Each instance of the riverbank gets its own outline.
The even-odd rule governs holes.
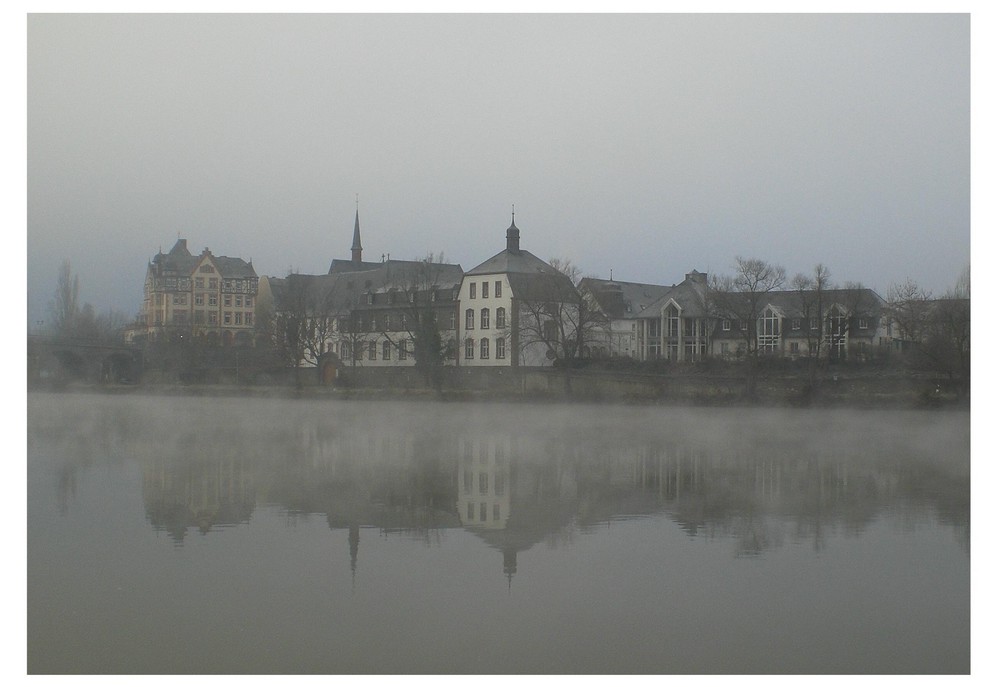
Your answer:
[[[147,383],[131,385],[112,385],[77,382],[32,386],[29,391],[166,396],[283,398],[301,400],[403,400],[443,402],[569,402],[675,406],[913,408],[940,408],[969,409],[969,395],[959,384],[935,376],[910,373],[840,371],[812,381],[796,375],[769,375],[758,378],[753,396],[747,393],[746,379],[729,375],[691,373],[667,375],[596,374],[589,371],[531,370],[494,378],[448,376],[439,390],[431,389],[414,377],[343,376],[335,386],[312,383],[226,384]]]

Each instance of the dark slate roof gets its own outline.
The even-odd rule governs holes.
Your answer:
[[[569,277],[528,251],[524,250],[512,251],[505,249],[466,273],[467,276],[502,274],[507,274],[513,296],[523,300],[550,301],[572,301],[579,295]]]
[[[309,301],[313,304],[320,304],[326,299],[337,308],[352,308],[362,303],[362,299],[367,293],[377,294],[392,290],[407,291],[413,289],[424,291],[432,289],[446,290],[455,289],[461,284],[463,271],[460,265],[445,263],[427,263],[423,261],[410,261],[390,260],[383,263],[367,263],[365,268],[322,275],[292,274],[285,278],[269,278],[277,310],[287,309],[287,299],[291,298],[292,290],[296,283],[305,284]]]
[[[710,297],[710,288],[700,280],[685,279],[639,313],[637,317],[646,318],[659,317],[662,310],[671,299],[679,305],[684,316],[706,316],[711,314],[713,309]],[[824,312],[837,303],[857,314],[866,314],[873,317],[878,316],[887,304],[879,295],[870,289],[831,289],[823,292],[823,308]],[[760,295],[759,300],[761,311],[768,306],[774,307],[785,317],[804,317],[803,294],[797,290],[774,291]]]
[[[241,278],[256,277],[257,275],[252,265],[243,259],[224,256],[211,256],[221,276],[225,278]],[[199,256],[196,261],[201,261]]]
[[[511,273],[534,274],[562,274],[546,262],[526,250],[520,250],[515,253],[505,249],[466,273],[468,275]]]
[[[581,280],[580,289],[591,294],[603,312],[609,317],[615,319],[627,319],[636,317],[643,309],[670,290],[671,286],[598,279],[589,277]]]
[[[669,301],[673,300],[680,308],[683,314],[687,316],[707,314],[710,310],[709,289],[705,280],[697,278],[701,274],[693,271],[680,283],[671,287],[661,296],[647,305],[637,316],[642,318],[657,317]],[[692,275],[696,275],[693,279]]]
[[[378,267],[384,263],[378,262],[355,262],[349,259],[338,259],[334,258],[331,262],[328,274],[348,272],[357,272],[380,268]]]
[[[257,276],[252,264],[240,258],[213,255],[207,250],[201,254],[193,256],[187,248],[186,239],[179,239],[167,254],[160,252],[150,261],[156,271],[162,274],[169,273],[188,276],[192,274],[205,255],[210,255],[220,274],[224,278],[244,278]]]

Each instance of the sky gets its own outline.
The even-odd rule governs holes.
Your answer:
[[[29,331],[47,320],[59,264],[68,259],[80,281],[80,298],[101,311],[139,312],[147,261],[183,237],[191,250],[251,259],[259,276],[326,272],[332,258],[349,258],[355,211],[359,211],[365,260],[411,259],[438,252],[469,270],[504,248],[513,204],[522,247],[542,258],[570,259],[588,276],[662,284],[678,283],[691,270],[731,274],[736,256],[760,258],[784,267],[790,277],[823,262],[837,282],[861,282],[885,296],[890,285],[910,279],[939,295],[950,289],[970,262],[970,18],[968,14],[599,14],[353,15],[29,14],[27,18],[27,312]]]

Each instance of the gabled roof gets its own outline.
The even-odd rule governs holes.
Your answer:
[[[579,287],[581,291],[590,293],[601,309],[607,316],[613,319],[628,319],[636,317],[645,308],[670,290],[672,286],[608,280],[587,277],[581,280]]]
[[[240,258],[235,258],[224,256],[215,256],[206,248],[202,254],[193,256],[187,248],[186,239],[179,239],[167,254],[160,252],[151,259],[151,268],[159,274],[171,274],[179,276],[190,276],[207,255],[212,260],[223,278],[245,278],[257,276],[252,264]]]
[[[456,264],[413,261],[390,260],[380,263],[366,263],[363,269],[346,270],[320,275],[292,274],[285,278],[268,278],[278,311],[290,309],[292,298],[305,297],[310,307],[320,307],[338,309],[350,309],[362,303],[362,298],[368,294],[382,293],[392,290],[407,291],[413,289],[420,291],[456,289],[461,283],[463,271],[460,265]]]
[[[692,272],[686,276],[684,281],[671,287],[658,298],[647,305],[636,317],[646,318],[659,317],[661,312],[671,300],[680,308],[684,316],[705,316],[710,312],[709,289],[704,273]]]

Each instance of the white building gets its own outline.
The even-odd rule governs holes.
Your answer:
[[[568,305],[579,302],[579,295],[569,277],[531,253],[519,247],[520,230],[515,225],[512,212],[512,222],[506,233],[507,245],[505,249],[464,274],[459,293],[458,317],[459,365],[473,367],[507,367],[551,365],[560,354],[560,348],[566,337],[567,323],[560,324],[560,315]]]

